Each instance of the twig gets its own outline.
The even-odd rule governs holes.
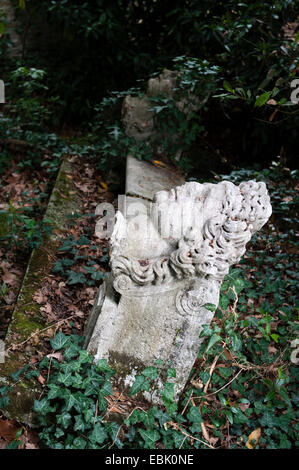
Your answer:
[[[113,446],[115,442],[122,427],[122,425],[120,425],[117,432],[111,445],[110,447],[109,445],[109,449],[113,447],[111,446]]]
[[[170,425],[176,430],[180,431],[182,434],[191,439],[193,439],[209,447],[210,448],[215,449],[213,446],[193,436],[189,434],[183,429],[175,422],[170,421],[169,423],[164,423]]]
[[[222,390],[232,383],[238,376],[243,370],[242,368],[229,382],[216,391],[211,393],[205,396],[210,396],[215,394]]]
[[[214,359],[214,360],[211,366],[209,373],[209,378],[206,384],[205,384],[203,392],[206,393],[211,381],[212,375],[215,368],[218,360],[220,356],[221,355],[217,355]],[[223,348],[225,346],[224,344]]]
[[[192,399],[202,399],[208,396],[214,395],[216,394],[225,388],[233,382],[244,369],[241,369],[229,382],[216,391],[214,392],[212,392],[204,396],[199,397],[195,397]]]
[[[93,422],[94,426],[97,418],[98,412],[98,399],[96,402],[96,410],[95,412],[94,423]]]
[[[181,415],[185,415],[184,414],[191,400],[193,395],[193,391],[192,390],[189,398],[181,414]]]
[[[211,381],[212,375],[217,363],[218,359],[220,356],[221,355],[217,355],[214,359],[214,360],[210,368],[209,374],[209,378],[204,387],[204,388],[203,392],[206,393],[208,389],[209,385]],[[201,423],[201,427],[202,433],[204,437],[208,442],[210,438],[207,430],[203,421]],[[199,410],[201,414],[201,406],[199,406]]]
[[[20,343],[16,344],[14,344],[4,351],[4,353],[7,353],[13,349],[17,349],[19,347],[23,345],[29,341],[35,336],[40,334],[45,331],[57,325],[57,326],[61,323],[65,322],[77,316],[76,314],[61,320],[60,320],[54,323],[43,329],[37,331],[30,335],[27,339]]]
[[[134,408],[126,419],[127,420],[128,420],[136,409],[138,409],[144,412],[145,413],[147,412],[142,408],[138,406]]]
[[[185,436],[180,446],[179,445],[179,449],[181,449],[184,443],[187,438],[187,436]]]
[[[236,306],[237,308],[238,299],[239,301],[238,295],[235,289],[235,286],[233,286],[229,288],[233,291],[233,292],[235,296],[234,305],[233,303],[232,311],[234,315],[235,320],[237,319]]]

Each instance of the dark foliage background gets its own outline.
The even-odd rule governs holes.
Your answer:
[[[241,158],[244,162],[261,161],[269,162],[280,153],[291,165],[295,165],[298,116],[290,102],[290,82],[298,73],[298,17],[295,0],[257,2],[232,0],[226,2],[185,0],[181,1],[155,0],[140,1],[106,0],[74,0],[32,0],[16,3],[22,25],[23,56],[22,63],[46,70],[49,94],[57,98],[55,116],[59,126],[66,122],[81,128],[84,123],[94,118],[94,105],[111,91],[128,89],[164,67],[173,68],[173,59],[180,56],[206,61],[210,67],[218,67],[218,72],[211,80],[208,99],[200,114],[207,132],[206,139],[214,148],[225,147],[224,158],[234,162]],[[240,88],[234,100],[214,97],[222,93],[224,79],[234,88]],[[269,98],[275,99],[276,104],[254,106],[257,96],[269,91]]]

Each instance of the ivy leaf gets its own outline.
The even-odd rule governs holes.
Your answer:
[[[90,238],[89,240],[86,236],[82,235],[81,235],[79,239],[76,242],[77,245],[82,246],[86,245],[90,245],[91,243]]]
[[[149,379],[154,380],[156,379],[158,375],[158,371],[156,367],[152,366],[151,366],[142,371],[142,375],[149,378]]]
[[[167,372],[168,376],[169,377],[176,378],[176,370],[173,368],[169,368]]]
[[[174,448],[179,450],[182,444],[186,438],[186,436],[179,432],[175,431],[173,432]]]
[[[10,403],[10,399],[9,396],[5,396],[0,398],[0,409],[5,409],[8,405]]]
[[[100,270],[97,271],[92,273],[91,278],[94,280],[100,280],[104,278],[105,277],[105,273],[104,273]]]
[[[107,360],[105,359],[100,359],[97,363],[97,369],[101,372],[111,372],[113,371],[109,365]]]
[[[64,412],[61,414],[56,416],[57,422],[59,424],[64,428],[67,429],[70,424],[72,420],[72,416],[68,412]]]
[[[156,430],[144,430],[140,428],[138,428],[138,431],[142,437],[148,447],[149,446],[150,448],[154,448],[154,446],[155,442],[159,440],[161,436],[160,437],[160,433]]]
[[[260,424],[263,426],[268,427],[272,428],[271,427],[275,426],[276,422],[275,416],[272,414],[274,413],[267,410],[265,412],[260,420]]]
[[[206,351],[207,353],[214,345],[215,344],[221,340],[221,337],[217,334],[212,334],[212,335],[209,341]]]
[[[129,393],[131,396],[141,391],[149,391],[150,387],[150,384],[146,377],[142,375],[138,375],[135,377],[135,381],[131,388],[130,393]]]
[[[48,399],[46,398],[44,398],[39,401],[38,400],[34,400],[34,411],[39,414],[44,416],[45,415],[49,414],[51,412],[55,411],[55,408],[50,406],[50,403]]]
[[[144,411],[137,409],[135,409],[132,413],[130,417],[125,422],[126,426],[133,425],[139,422],[143,422],[145,418],[146,413]]]
[[[233,281],[235,282],[233,282],[236,293],[238,294],[244,289],[245,285],[245,283],[242,278],[238,278]]]
[[[81,415],[76,415],[75,418],[74,431],[81,431],[83,432],[86,428],[87,426]]]
[[[198,407],[196,406],[191,406],[187,415],[188,419],[192,422],[194,423],[201,424],[202,420],[202,417]]]
[[[85,363],[91,363],[93,362],[93,358],[91,354],[89,354],[89,352],[85,350],[81,350],[80,352],[78,361],[82,364]]]
[[[94,420],[95,413],[94,409],[90,408],[88,408],[83,411],[84,418],[86,423],[90,423],[92,420],[93,418]]]
[[[80,284],[85,284],[86,282],[86,276],[81,272],[76,272],[71,270],[67,270],[69,285]]]
[[[292,447],[292,443],[288,440],[286,435],[282,434],[284,435],[281,435],[280,440],[279,448],[284,449],[291,449]]]
[[[49,389],[47,397],[49,400],[54,399],[60,396],[61,390],[61,386],[54,383],[50,384],[48,386]]]
[[[201,414],[197,406],[191,406],[187,415],[188,420],[192,423],[193,423],[191,427],[190,426],[190,431],[194,433],[198,432],[201,430],[201,426],[202,418]]]
[[[73,380],[72,373],[70,372],[65,373],[61,372],[58,374],[57,381],[60,383],[66,386],[67,387],[71,385],[72,385]]]
[[[55,432],[54,436],[58,439],[65,434],[63,430],[57,427],[55,431]]]
[[[242,347],[242,341],[236,333],[232,333],[231,338],[232,343],[232,347],[234,351],[240,351]]]
[[[163,402],[167,409],[170,414],[174,413],[177,409],[177,406],[174,400],[174,384],[169,382],[165,382],[164,388],[162,392],[162,398]]]
[[[66,389],[65,392],[64,396],[65,404],[65,409],[67,412],[74,408],[78,411],[80,410],[80,404],[78,401],[76,394],[71,393],[69,389]]]
[[[89,437],[89,440],[93,443],[95,443],[102,444],[104,441],[108,436],[103,426],[102,426],[100,422],[96,423],[92,432]]]
[[[112,383],[108,381],[105,381],[99,392],[99,396],[103,397],[108,396],[113,394],[113,390]]]
[[[50,343],[52,347],[54,350],[58,350],[63,348],[70,343],[70,338],[59,331],[56,336],[52,339],[51,338]]]
[[[85,449],[86,445],[86,441],[82,436],[81,438],[80,436],[75,438],[72,444],[72,448],[77,449]]]
[[[65,360],[68,361],[73,358],[77,356],[79,351],[79,347],[73,344],[73,343],[64,351],[63,355]]]
[[[206,305],[205,303],[205,308],[210,311],[213,312],[216,310],[216,305],[211,303],[207,303]]]

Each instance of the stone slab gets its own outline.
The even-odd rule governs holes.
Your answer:
[[[29,362],[37,346],[26,343],[26,350],[9,350],[12,345],[26,341],[33,333],[46,327],[46,322],[40,311],[39,306],[33,299],[34,293],[40,286],[44,277],[50,274],[53,264],[53,257],[60,245],[59,236],[64,232],[67,215],[80,210],[81,204],[80,196],[71,179],[66,176],[72,173],[70,161],[64,160],[61,165],[48,205],[44,218],[51,221],[55,227],[51,235],[40,247],[33,250],[27,268],[8,329],[4,342],[5,350],[9,351],[4,363],[0,363],[0,385],[13,385],[8,407],[0,411],[6,416],[33,427],[36,423],[32,409],[34,399],[38,397],[41,391],[37,382],[23,379],[16,383],[12,381],[11,374],[16,372]]]
[[[132,196],[144,198],[152,201],[156,192],[164,190],[169,190],[177,186],[184,184],[184,178],[178,173],[172,169],[160,167],[159,168],[148,162],[138,160],[130,154],[127,158],[126,181],[126,194]]]

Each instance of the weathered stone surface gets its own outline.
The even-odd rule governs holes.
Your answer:
[[[134,137],[137,141],[141,141],[149,139],[153,133],[154,125],[154,111],[150,109],[153,108],[153,105],[145,95],[141,98],[128,95],[125,99],[123,105],[122,111],[123,117],[123,122],[125,126],[126,134],[130,137]]]
[[[95,328],[89,330],[88,349],[94,353],[96,359],[107,358],[116,369],[119,382],[126,387],[132,384],[138,371],[155,363],[158,359],[162,361],[159,378],[151,395],[144,393],[145,397],[155,402],[159,401],[158,390],[170,365],[176,369],[176,378],[170,379],[174,382],[176,399],[184,388],[198,351],[201,341],[199,337],[203,324],[209,324],[213,316],[205,304],[218,304],[221,283],[230,266],[239,261],[251,236],[265,224],[271,214],[271,207],[265,184],[252,181],[244,182],[237,186],[227,180],[217,184],[186,183],[168,190],[158,191],[152,201],[145,202],[142,198],[128,198],[127,213],[117,213],[115,226],[110,240],[111,276],[101,293],[99,305],[95,307],[92,322]],[[139,186],[139,196],[145,195],[151,200],[150,188]],[[133,176],[129,173],[136,167],[128,164],[128,181]]]
[[[161,74],[154,78],[151,78],[148,82],[147,90],[145,95],[141,97],[136,97],[129,95],[125,97],[122,110],[124,127],[127,135],[134,138],[138,141],[147,141],[156,155],[166,155],[166,148],[161,143],[170,139],[177,149],[176,155],[167,155],[179,161],[182,151],[180,141],[180,136],[175,134],[170,134],[166,131],[158,130],[156,114],[153,109],[156,104],[151,98],[168,98],[173,101],[178,110],[185,114],[188,119],[205,104],[208,97],[201,102],[198,97],[190,92],[187,93],[180,90],[178,85],[180,73],[177,71],[173,71],[165,69]]]
[[[127,158],[126,181],[126,195],[135,196],[153,201],[155,195],[158,191],[165,190],[169,190],[174,187],[183,184],[184,180],[178,173],[165,168],[160,168],[158,169],[150,163],[138,160],[130,154]]]
[[[153,111],[154,103],[149,99],[158,96],[166,96],[170,97],[174,95],[177,78],[177,73],[165,69],[158,77],[149,80],[147,92],[143,97],[136,97],[127,94],[124,100],[122,109],[123,121],[127,135],[134,138],[138,141],[142,141],[150,139],[155,134],[154,123],[155,112]]]
[[[34,249],[31,255],[5,339],[5,348],[7,352],[4,363],[0,363],[0,385],[13,385],[10,395],[10,406],[0,411],[6,416],[31,426],[36,424],[35,416],[32,412],[33,402],[39,395],[41,391],[36,381],[21,379],[15,384],[10,375],[15,373],[30,361],[36,347],[28,341],[25,348],[13,348],[11,346],[25,342],[31,335],[47,326],[46,322],[40,311],[39,306],[33,299],[34,292],[40,287],[43,279],[51,272],[53,264],[53,258],[60,243],[58,239],[65,229],[65,224],[68,214],[79,210],[81,205],[79,194],[68,175],[72,173],[71,164],[65,159],[62,164],[45,213],[45,219],[51,220],[54,226],[54,230],[50,237],[38,248]]]
[[[175,94],[177,83],[178,73],[167,69],[165,69],[158,77],[152,78],[148,81],[148,85],[147,94],[148,97],[154,97],[158,96],[162,97],[166,96],[167,97],[173,97]]]

